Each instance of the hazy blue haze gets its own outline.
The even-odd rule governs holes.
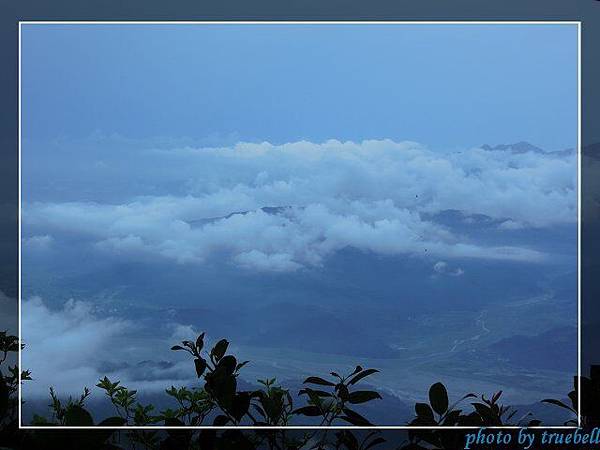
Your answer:
[[[230,25],[150,26],[23,26],[23,135],[28,138],[85,137],[97,130],[137,138],[159,135],[173,137],[237,136],[240,140],[267,140],[271,142],[380,139],[421,141],[437,149],[523,141],[528,141],[549,151],[576,146],[577,92],[576,26],[570,25],[441,25],[234,26]]]

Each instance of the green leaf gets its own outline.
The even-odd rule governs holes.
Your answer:
[[[97,426],[115,427],[124,426],[127,422],[127,420],[121,417],[115,416],[104,419]]]
[[[242,368],[247,364],[250,362],[248,361],[244,361],[242,362],[237,364],[237,365],[235,369],[237,371],[238,371]]]
[[[491,400],[492,403],[496,403],[502,394],[503,391],[501,390],[494,394]]]
[[[206,389],[213,394],[224,408],[230,409],[233,403],[234,398],[237,386],[236,378],[233,375],[225,373],[221,368],[211,373],[206,375]]]
[[[305,379],[304,382],[305,383],[315,384],[319,385],[328,386],[335,386],[335,384],[322,378],[314,376],[312,376]]]
[[[418,417],[426,420],[430,420],[433,421],[434,419],[434,414],[431,408],[428,404],[424,403],[416,403],[415,406],[415,411]]]
[[[308,405],[297,409],[293,411],[293,414],[299,414],[307,416],[318,416],[322,414],[320,409],[316,406],[312,405]]]
[[[345,407],[341,409],[344,413],[346,415],[339,418],[346,421],[353,425],[360,426],[373,426],[368,420],[358,413]]]
[[[219,369],[230,375],[234,373],[237,365],[237,362],[235,357],[231,355],[227,355],[220,360],[218,366]]]
[[[350,376],[354,375],[364,370],[363,369],[360,365],[359,365],[358,365]]]
[[[322,390],[318,390],[309,388],[304,388],[306,389],[301,389],[298,394],[299,395],[308,394],[306,395],[313,394],[319,397],[332,397],[332,394],[328,392]]]
[[[214,419],[213,424],[215,426],[222,426],[227,425],[227,424],[230,420],[227,416],[223,415],[219,415]]]
[[[201,358],[195,358],[194,361],[197,377],[200,378],[203,374],[207,366],[207,361]]]
[[[447,413],[445,419],[444,417],[443,425],[448,426],[453,426],[457,424],[459,420],[462,410],[454,410]]]
[[[410,423],[411,426],[430,427],[436,426],[437,424],[438,423],[434,420],[430,419],[426,419],[420,416],[412,420]]]
[[[80,406],[76,405],[72,405],[66,410],[64,418],[65,425],[72,426],[93,426],[93,421],[92,417],[89,412]]]
[[[339,398],[343,401],[347,401],[349,398],[349,391],[345,384],[340,383],[336,386],[336,390],[338,393]]]
[[[194,343],[190,341],[185,340],[181,342],[185,347],[189,348],[190,352],[195,355],[197,354],[196,350],[195,345]]]
[[[321,407],[322,403],[321,397],[330,397],[333,395],[323,392],[325,391],[318,391],[329,395],[320,395],[315,391],[311,389],[304,389],[299,392],[299,396],[304,394],[308,395],[309,399],[308,403],[314,405]]]
[[[466,415],[459,416],[457,426],[474,426],[479,427],[485,424],[481,417],[477,412],[474,411]]]
[[[205,333],[203,332],[197,337],[196,342],[196,347],[198,352],[200,352],[202,349],[204,345],[204,339]]]
[[[185,426],[185,424],[179,419],[175,417],[166,417],[164,421],[164,425],[168,427],[179,426]]]
[[[438,382],[431,386],[429,393],[429,399],[431,406],[436,413],[443,415],[447,411],[448,407],[448,396],[446,388],[443,384]]]
[[[229,344],[229,342],[225,339],[223,339],[216,343],[215,345],[211,351],[211,355],[215,358],[216,361],[218,361],[224,356]]]
[[[247,414],[250,404],[250,394],[247,392],[240,392],[235,395],[232,405],[231,410],[231,414],[236,420],[238,422]]]
[[[372,374],[379,372],[379,370],[375,369],[366,369],[354,376],[349,382],[350,385],[356,384],[358,381]]]
[[[471,403],[477,412],[481,417],[486,425],[494,426],[497,425],[501,425],[499,418],[493,413],[491,408],[481,403]]]
[[[56,425],[44,417],[34,413],[32,418],[31,425],[38,426],[52,426]]]
[[[367,402],[376,399],[382,399],[381,395],[377,392],[373,391],[357,391],[350,393],[348,401],[353,404],[358,404]]]
[[[176,351],[181,350],[185,350],[185,348],[181,346],[177,345],[175,345],[171,347],[171,350]]]

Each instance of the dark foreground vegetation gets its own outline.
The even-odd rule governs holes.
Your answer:
[[[85,404],[90,392],[86,387],[78,398],[63,399],[50,388],[50,417],[35,415],[31,424],[41,426],[117,427],[148,426],[173,428],[165,430],[152,429],[44,430],[19,430],[17,420],[19,370],[17,366],[9,367],[6,373],[2,367],[9,353],[18,352],[18,337],[0,332],[0,448],[19,449],[199,449],[203,450],[218,449],[333,449],[366,450],[374,448],[423,449],[464,449],[465,430],[443,430],[429,428],[439,426],[461,426],[484,427],[508,425],[529,427],[542,425],[540,421],[501,403],[502,391],[487,396],[470,393],[451,404],[445,387],[441,382],[430,386],[428,403],[415,403],[415,417],[408,425],[424,427],[395,435],[375,429],[369,420],[356,410],[363,404],[380,400],[380,393],[362,387],[378,369],[358,367],[349,373],[332,372],[325,376],[311,376],[304,380],[304,387],[294,394],[278,384],[275,379],[258,380],[260,387],[254,390],[239,390],[237,377],[249,361],[239,361],[228,352],[229,341],[222,339],[208,351],[204,346],[204,332],[194,341],[184,341],[171,349],[189,353],[198,381],[195,387],[171,387],[165,391],[178,407],[157,411],[153,405],[139,402],[136,391],[104,376],[96,386],[103,391],[114,407],[114,416],[95,421]],[[593,367],[592,378],[581,378],[583,427],[596,425],[600,407],[600,381]],[[569,402],[547,398],[543,402],[568,410],[572,416],[567,425],[577,424],[578,398],[576,377],[575,388],[568,394]],[[308,424],[315,426],[357,426],[365,429],[279,429],[269,428]],[[222,429],[185,429],[176,427],[208,426],[222,427]],[[21,371],[21,381],[31,381],[30,371]],[[248,430],[231,428],[238,426],[256,426],[262,429]]]

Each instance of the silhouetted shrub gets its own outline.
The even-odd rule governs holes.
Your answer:
[[[199,385],[190,387],[170,387],[164,392],[176,402],[177,407],[156,411],[153,405],[140,403],[136,391],[106,377],[102,378],[96,386],[104,391],[115,410],[115,415],[96,423],[84,404],[91,392],[85,387],[80,397],[61,400],[54,389],[50,389],[51,417],[35,415],[31,424],[40,426],[125,427],[119,430],[109,429],[26,431],[18,429],[17,418],[19,371],[16,365],[9,367],[6,374],[0,369],[0,447],[18,449],[100,449],[139,448],[156,450],[183,449],[221,450],[230,449],[326,449],[368,450],[386,442],[379,431],[315,430],[266,429],[269,427],[285,427],[294,423],[294,418],[301,417],[321,426],[350,425],[368,428],[374,425],[353,408],[357,405],[382,399],[378,391],[357,389],[357,384],[379,370],[358,366],[345,376],[332,371],[329,377],[309,376],[297,396],[304,402],[296,407],[291,392],[280,386],[274,378],[258,380],[259,389],[240,390],[238,384],[239,373],[249,361],[238,362],[235,356],[228,354],[229,342],[222,338],[208,352],[204,347],[204,332],[193,341],[185,341],[171,348],[175,351],[185,351],[191,355]],[[518,417],[516,409],[500,404],[502,390],[488,397],[469,393],[450,405],[447,388],[439,382],[430,386],[427,403],[415,403],[415,418],[408,424],[425,428],[411,430],[402,449],[463,449],[465,431],[434,428],[464,426],[483,427],[511,425],[532,427],[541,423],[528,413]],[[578,380],[575,376],[574,388],[568,395],[570,405],[561,400],[547,399],[541,401],[568,410],[574,416],[565,423],[576,424],[578,410],[582,413],[582,426],[597,426],[600,415],[600,367],[594,365],[591,378],[581,378],[581,410],[578,406]],[[6,361],[8,354],[19,351],[18,337],[0,331],[0,366]],[[193,429],[203,425],[226,427],[250,425],[260,428],[250,431],[235,429]],[[166,426],[167,430],[135,429],[126,427],[131,426]],[[31,381],[30,371],[21,371],[21,381]]]

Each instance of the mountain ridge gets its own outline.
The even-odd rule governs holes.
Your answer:
[[[547,151],[528,142],[524,141],[520,141],[512,144],[500,144],[493,146],[484,143],[480,148],[487,151],[509,151],[513,154],[518,154],[533,153],[554,156],[566,156],[575,153],[575,149],[571,148],[553,151]]]

